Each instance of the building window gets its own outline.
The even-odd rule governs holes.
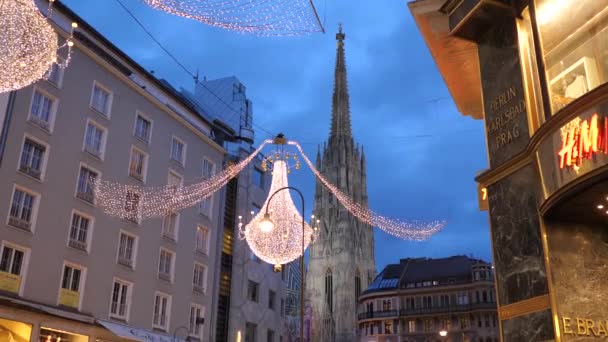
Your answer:
[[[269,290],[268,299],[268,308],[274,310],[275,308],[275,300],[276,294],[273,290]]]
[[[103,156],[105,141],[105,129],[89,120],[87,123],[85,134],[85,144],[84,150],[92,155],[101,159]]]
[[[61,289],[59,299],[59,304],[62,305],[74,308],[79,308],[80,300],[80,294],[81,284],[83,276],[83,272],[81,268],[66,264],[64,265],[63,274],[61,285]]]
[[[172,139],[171,150],[171,159],[177,162],[181,165],[185,165],[185,157],[186,147],[184,142],[177,138],[173,137]]]
[[[144,152],[138,149],[133,147],[131,150],[131,154],[129,168],[129,176],[143,182],[145,181],[145,175],[147,168],[147,161],[148,157]]]
[[[256,167],[254,167],[253,178],[253,183],[257,186],[262,189],[264,189],[264,172]]]
[[[490,327],[490,316],[487,314],[485,314],[484,317],[485,323],[485,327]]]
[[[269,329],[267,332],[267,342],[274,342],[274,338],[275,334],[274,331]]]
[[[136,237],[125,233],[121,231],[119,238],[118,258],[117,263],[130,268],[134,268],[136,251]]]
[[[424,322],[424,326],[425,332],[429,332],[433,330],[433,321],[430,319],[425,319]]]
[[[131,284],[121,280],[115,279],[113,285],[110,309],[110,317],[116,318],[122,320],[127,320],[129,309],[131,293]]]
[[[91,108],[107,117],[111,116],[110,115],[110,110],[111,106],[112,96],[111,92],[96,82],[95,81],[93,87],[90,106]]]
[[[608,61],[603,53],[608,49],[608,13],[605,0],[585,0],[575,1],[535,0],[536,15],[548,85],[552,112],[555,113],[571,102],[595,88],[608,81]]]
[[[45,160],[46,147],[28,138],[25,138],[22,150],[20,161],[19,170],[24,173],[32,177],[37,179],[41,179],[42,172]]]
[[[202,306],[195,304],[191,304],[190,310],[189,323],[189,336],[200,338],[202,338],[202,326],[201,322],[204,317],[204,310]]]
[[[177,241],[177,233],[179,221],[179,214],[173,212],[165,216],[163,220],[163,224],[162,228],[163,232],[163,236],[164,236],[172,240]]]
[[[469,304],[469,298],[468,293],[458,293],[457,298],[457,304],[460,305],[465,305]]]
[[[135,129],[134,133],[135,137],[136,137],[145,142],[148,143],[150,142],[151,134],[151,125],[152,127],[151,121],[146,118],[140,114],[136,115]]]
[[[392,322],[386,322],[385,320],[384,325],[384,334],[393,334],[393,326]]]
[[[460,324],[460,329],[466,329],[470,327],[470,325],[469,318],[465,316],[461,316],[459,320]]]
[[[15,293],[19,293],[20,291],[23,275],[23,270],[25,267],[26,250],[12,245],[3,244],[0,257],[0,277],[2,277],[2,281],[0,283],[0,290]]]
[[[77,212],[73,212],[72,217],[69,236],[69,246],[80,250],[87,251],[88,243],[89,232],[91,228],[91,219]]]
[[[98,176],[98,173],[87,167],[81,165],[80,169],[77,187],[77,192],[76,196],[79,198],[92,204],[94,203],[94,183]]]
[[[196,263],[195,262],[194,266],[193,287],[194,291],[201,293],[205,293],[206,289],[207,267],[202,264]]]
[[[47,131],[51,131],[51,127],[53,119],[55,108],[55,100],[49,96],[43,93],[39,90],[35,88],[33,95],[32,102],[30,110],[29,121],[33,123]]]
[[[251,301],[256,302],[258,302],[259,298],[258,294],[259,290],[259,285],[258,283],[251,280],[249,280],[248,283],[248,294],[247,298]]]
[[[170,296],[160,293],[156,293],[155,297],[154,308],[153,323],[153,327],[167,331],[169,325],[170,313]]]
[[[9,217],[9,224],[14,227],[29,231],[31,231],[34,218],[34,211],[37,199],[37,195],[20,188],[15,188],[13,194]]]
[[[409,332],[416,332],[416,322],[415,320],[411,320],[409,321],[408,322],[408,326]]]
[[[196,251],[200,252],[204,254],[208,254],[209,244],[209,231],[208,229],[204,227],[199,226],[197,227],[196,236]]]
[[[138,223],[140,219],[139,215],[139,211],[140,201],[141,195],[133,190],[127,190],[125,198],[125,204],[124,208],[125,212],[125,218],[131,222]]]
[[[203,161],[202,172],[202,179],[205,180],[209,179],[213,176],[215,168],[215,164],[204,157]],[[211,218],[212,209],[213,195],[203,199],[200,204],[200,213],[205,216]]]
[[[172,271],[173,265],[174,253],[169,251],[165,249],[160,249],[158,274],[159,279],[165,280],[171,282],[172,280]]]
[[[326,270],[325,281],[325,297],[326,303],[330,312],[333,312],[333,277],[331,269]]]
[[[59,65],[57,62],[51,65],[51,67],[47,72],[45,76],[46,76],[47,81],[59,88],[61,85],[62,80],[63,76],[63,70]]]
[[[253,323],[247,322],[246,321],[245,337],[245,341],[243,342],[257,342],[257,325]]]

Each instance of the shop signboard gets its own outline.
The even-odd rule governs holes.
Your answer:
[[[565,185],[581,176],[604,166],[608,165],[608,102],[590,108],[582,112],[575,118],[558,129],[542,142],[537,154],[538,161],[542,176],[545,193],[547,197]]]
[[[608,319],[599,320],[595,319],[575,317],[562,317],[561,321],[562,329],[564,335],[579,336],[600,338],[604,338],[608,337]]]
[[[19,293],[21,278],[19,275],[15,275],[10,273],[0,271],[0,290],[1,290],[14,293]]]
[[[80,300],[79,296],[79,292],[73,291],[66,289],[61,288],[59,304],[62,305],[74,308],[78,308]]]

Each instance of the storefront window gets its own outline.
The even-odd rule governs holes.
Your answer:
[[[602,84],[608,82],[608,0],[535,0],[536,10],[536,16],[545,65],[552,113],[555,113],[574,100]]]
[[[42,327],[39,332],[39,342],[87,342],[90,340],[87,336],[76,334],[68,332],[47,328]]]

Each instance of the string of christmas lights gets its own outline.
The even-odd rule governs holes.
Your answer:
[[[199,21],[209,25],[229,30],[263,36],[288,36],[305,35],[314,32],[324,32],[323,28],[318,16],[312,0],[209,0],[142,0],[152,7],[172,14]]]
[[[275,192],[280,189],[289,186],[287,176],[288,172],[286,160],[275,160],[273,166],[272,181],[267,199],[261,209],[243,229],[242,217],[239,216],[239,237],[246,240],[252,252],[262,260],[273,265],[282,265],[290,262],[301,256],[304,250],[314,239],[315,233],[308,223],[304,223],[304,234],[302,230],[302,217],[293,202],[289,189],[285,189],[278,192]],[[271,221],[275,224],[271,227],[265,228],[260,224],[268,211]],[[304,238],[304,246],[301,242]]]
[[[175,185],[155,186],[151,187],[128,185],[96,178],[90,180],[94,188],[95,203],[110,215],[134,221],[157,217],[162,217],[185,208],[193,206],[210,196],[225,185],[251,162],[268,143],[272,143],[272,140],[265,140],[254,152],[240,162],[229,166],[209,179],[201,179],[191,184],[179,186]]]
[[[64,68],[68,65],[71,54],[71,47],[73,46],[72,35],[67,39],[65,44],[58,46],[58,35],[46,17],[41,13],[33,0],[12,0],[0,2],[2,18],[0,22],[0,63],[0,93],[20,89],[50,75],[49,70],[54,63],[58,63],[59,67]],[[67,56],[60,61],[58,59],[58,50],[68,46]],[[49,2],[49,15],[51,12],[51,7],[54,0]],[[72,34],[77,25],[72,23]]]
[[[375,213],[369,209],[355,202],[347,195],[342,192],[334,185],[330,182],[318,171],[305,153],[300,145],[295,141],[289,141],[288,144],[296,147],[307,165],[315,175],[327,189],[335,195],[337,200],[356,218],[365,223],[378,228],[394,236],[404,239],[419,241],[426,240],[439,231],[445,226],[446,221],[438,221],[424,222],[414,221],[408,222],[394,219],[382,216]]]

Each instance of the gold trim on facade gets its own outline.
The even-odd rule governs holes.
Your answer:
[[[506,305],[499,307],[498,311],[500,320],[506,320],[517,317],[549,309],[551,308],[549,294],[539,296],[535,297],[524,300],[511,304]]]
[[[554,328],[555,338],[555,342],[561,342],[560,326],[559,322],[557,306],[557,301],[555,297],[555,291],[553,288],[553,279],[551,271],[550,250],[548,244],[546,228],[544,221],[541,216],[540,222],[541,234],[541,240],[543,248],[544,253],[545,269],[547,276],[547,280],[549,292],[550,307],[551,307]]]

